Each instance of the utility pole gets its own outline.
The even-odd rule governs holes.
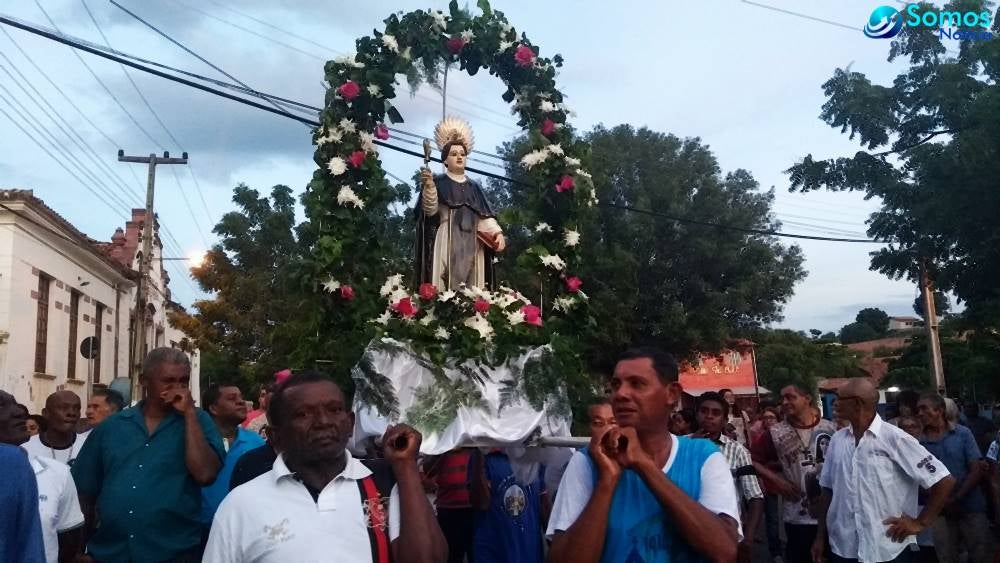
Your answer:
[[[938,329],[938,323],[934,298],[934,288],[929,276],[926,259],[921,261],[920,282],[921,295],[923,302],[924,317],[927,336],[929,359],[931,371],[937,389],[940,394],[944,395],[946,390]]]
[[[130,346],[130,384],[133,400],[140,400],[139,383],[142,364],[146,354],[146,340],[145,321],[149,290],[147,285],[152,264],[152,243],[154,216],[154,193],[156,166],[163,164],[187,164],[188,158],[187,152],[182,153],[182,158],[171,158],[168,152],[164,152],[162,158],[153,153],[148,156],[126,156],[123,150],[118,150],[118,162],[148,164],[147,188],[142,241],[142,257],[139,265],[140,281],[137,287],[137,292]]]

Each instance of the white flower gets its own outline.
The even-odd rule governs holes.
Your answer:
[[[567,247],[574,247],[579,244],[580,238],[581,236],[579,232],[571,229],[565,229],[563,238],[564,242]]]
[[[504,22],[500,24],[501,30],[502,30],[504,35],[508,34],[514,29],[512,25],[511,26],[508,22]]]
[[[549,152],[543,148],[529,153],[522,157],[521,162],[522,166],[530,170],[534,166],[543,162],[548,158]]]
[[[581,161],[578,159],[567,156],[565,156],[564,160],[567,166],[572,167],[577,167],[581,165]]]
[[[442,340],[447,340],[451,337],[448,331],[442,327],[439,327],[434,334],[435,338]]]
[[[563,270],[566,265],[564,261],[557,255],[547,255],[539,257],[543,265],[550,267],[556,270]]]
[[[501,41],[498,48],[498,53],[502,53],[507,51],[509,49],[514,45],[514,42],[508,41]]]
[[[380,88],[378,85],[372,84],[367,87],[367,89],[369,93],[372,97],[379,97],[381,93]]]
[[[467,43],[471,42],[472,41],[474,37],[474,33],[470,30],[465,30],[460,33],[461,38]]]
[[[373,322],[384,326],[388,324],[388,322],[391,318],[391,314],[387,309],[384,313],[372,321]]]
[[[409,297],[409,294],[405,288],[397,287],[390,292],[388,298],[388,302],[392,304],[398,303],[402,300]]]
[[[394,274],[388,278],[380,289],[380,295],[384,296],[388,296],[397,288],[402,285],[403,275],[401,274]]]
[[[578,176],[588,179],[592,179],[592,175],[586,171],[584,170],[578,170],[574,173]]]
[[[362,150],[371,153],[376,153],[376,148],[374,142],[374,135],[366,131],[362,131],[358,133]]]
[[[364,209],[364,203],[359,196],[358,197],[351,187],[347,186],[342,186],[338,193],[337,198],[338,204],[345,206],[349,204],[358,209]]]
[[[395,37],[388,34],[384,34],[381,39],[382,43],[390,50],[396,53],[399,53],[399,46],[397,41]]]
[[[589,193],[590,193],[590,197],[587,203],[589,207],[593,207],[593,206],[598,204],[598,199],[596,195],[596,189],[591,189]]]
[[[548,113],[556,111],[557,107],[552,102],[547,100],[543,100],[539,105],[540,111],[544,113]]]
[[[568,297],[555,297],[553,307],[556,310],[567,312],[574,306],[576,302],[574,298]]]
[[[437,319],[434,314],[432,308],[425,313],[424,317],[420,321],[421,326],[428,326]]]
[[[347,55],[335,58],[335,62],[358,68],[364,68],[365,64],[356,61],[356,54]]]
[[[330,293],[337,291],[341,287],[341,283],[337,281],[331,277],[327,281],[323,283],[324,290]]]
[[[464,325],[478,332],[482,340],[490,340],[493,335],[493,329],[488,320],[480,315],[478,314],[468,318],[464,321]]]
[[[328,163],[327,167],[329,171],[332,175],[337,176],[343,174],[347,169],[347,163],[343,158],[339,157],[333,157]]]
[[[456,296],[456,292],[452,290],[448,290],[438,294],[438,299],[441,303],[447,302]]]
[[[563,149],[560,144],[551,144],[546,147],[547,151],[552,154],[562,156],[565,154]]]
[[[439,31],[443,31],[447,28],[447,24],[444,13],[440,11],[436,10],[429,13],[435,21],[431,24],[433,29]]]
[[[339,122],[338,126],[342,131],[348,133],[352,133],[356,132],[356,125],[350,119],[344,118]]]
[[[410,60],[412,55],[411,54],[411,49],[410,47],[406,47],[402,52],[400,55],[404,60]]]
[[[496,304],[502,309],[505,309],[517,301],[517,297],[513,295],[508,293],[503,295],[496,300]]]
[[[507,314],[508,321],[510,325],[515,326],[521,324],[525,321],[525,315],[521,310],[517,310]]]
[[[552,227],[544,222],[540,222],[534,228],[535,232],[539,233],[544,232],[552,232]]]

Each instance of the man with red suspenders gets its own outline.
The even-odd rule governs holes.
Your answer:
[[[203,561],[207,563],[274,563],[294,561],[339,561],[383,563],[398,562],[445,563],[448,547],[424,492],[416,461],[422,435],[404,424],[390,428],[383,439],[387,466],[367,466],[352,456],[345,446],[353,431],[354,415],[349,409],[349,402],[336,384],[316,372],[301,372],[290,376],[271,397],[267,414],[279,454],[270,471],[234,489],[222,503],[214,519]],[[395,486],[386,486],[394,478]]]

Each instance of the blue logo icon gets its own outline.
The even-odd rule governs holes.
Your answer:
[[[875,9],[870,16],[868,22],[864,28],[864,33],[867,37],[872,38],[887,39],[892,38],[899,34],[903,26],[903,19],[899,11],[892,7],[888,6],[880,6]]]

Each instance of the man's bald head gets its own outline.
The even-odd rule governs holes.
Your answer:
[[[870,408],[874,408],[879,403],[879,392],[872,382],[867,378],[852,378],[839,390],[838,395],[846,397],[857,397],[864,406]]]
[[[49,395],[46,400],[45,408],[49,409],[53,409],[61,402],[73,402],[80,403],[79,397],[74,393],[67,390],[57,391]]]

